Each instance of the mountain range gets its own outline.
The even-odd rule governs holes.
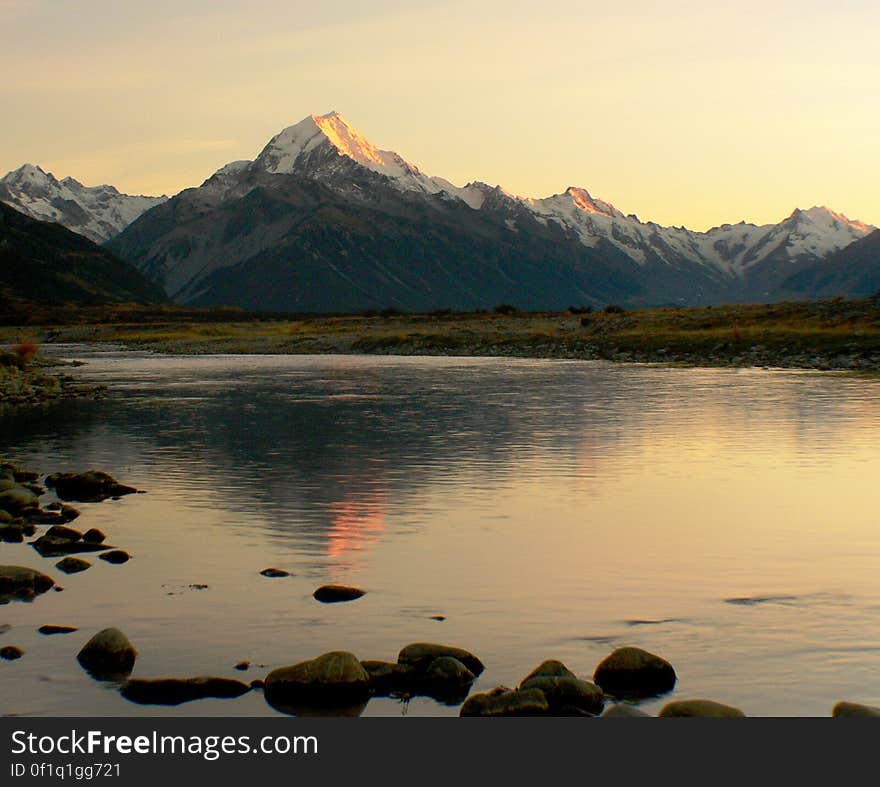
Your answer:
[[[60,181],[29,164],[0,180],[0,200],[108,241],[106,247],[161,285],[174,301],[195,305],[233,305],[272,311],[347,311],[391,307],[409,310],[490,308],[502,302],[529,309],[559,309],[571,304],[680,305],[777,300],[782,298],[861,293],[872,281],[871,266],[878,267],[875,228],[823,207],[797,210],[776,225],[728,224],[702,232],[644,222],[575,186],[543,199],[524,198],[478,181],[459,187],[442,178],[429,176],[395,152],[378,149],[336,112],[308,117],[274,136],[254,159],[228,163],[199,186],[166,198],[128,197],[107,186],[88,189],[69,178]]]

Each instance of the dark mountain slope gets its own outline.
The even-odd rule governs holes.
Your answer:
[[[810,266],[785,280],[780,287],[790,297],[816,298],[831,297],[841,295],[847,297],[860,297],[872,295],[880,291],[880,230],[877,230],[827,258],[823,261]]]
[[[159,303],[167,300],[162,290],[131,266],[84,237],[57,224],[35,220],[5,204],[0,203],[0,301],[6,305],[25,302],[97,304],[120,302]]]

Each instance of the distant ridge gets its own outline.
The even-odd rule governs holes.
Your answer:
[[[28,303],[49,304],[73,303],[80,304],[100,304],[126,302],[150,304],[160,303],[166,300],[162,290],[144,278],[140,272],[84,237],[54,223],[38,221],[0,202],[0,305],[6,308]]]

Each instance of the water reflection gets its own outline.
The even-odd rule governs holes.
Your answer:
[[[169,358],[132,354],[95,354],[79,348],[67,351],[90,362],[77,373],[111,386],[115,394],[103,402],[68,402],[34,411],[0,413],[0,452],[46,472],[101,467],[150,494],[89,508],[84,516],[137,558],[122,568],[97,567],[69,582],[51,609],[87,627],[129,621],[145,654],[138,667],[152,677],[228,669],[243,658],[278,667],[344,646],[364,658],[392,659],[406,642],[441,639],[476,651],[490,667],[480,687],[515,683],[544,658],[562,658],[586,678],[609,648],[623,643],[652,647],[671,658],[682,677],[681,691],[715,695],[753,712],[779,710],[783,692],[808,674],[816,696],[782,712],[812,712],[880,666],[880,634],[870,622],[880,600],[876,573],[880,536],[869,506],[880,465],[880,386],[876,380],[796,372],[685,370],[572,362],[450,359],[230,357]],[[371,591],[354,608],[318,609],[310,593],[325,581],[361,585]],[[30,660],[35,679],[59,657],[49,651]],[[260,705],[244,697],[219,712],[260,713]],[[393,700],[372,700],[363,713],[400,713]],[[291,571],[290,579],[266,580],[257,572],[272,564]],[[164,587],[186,587],[195,581],[210,586],[203,592],[166,594]],[[456,712],[418,699],[408,712]],[[818,655],[831,638],[841,644],[832,664]],[[114,571],[114,598],[105,597],[106,570]],[[100,605],[89,610],[87,593],[105,592]],[[36,703],[36,712],[57,712],[49,699]],[[31,623],[16,610],[14,632]],[[732,690],[720,676],[735,674],[739,683]],[[97,700],[76,685],[70,694]],[[101,712],[120,712],[107,698]],[[790,596],[796,603],[765,602]]]

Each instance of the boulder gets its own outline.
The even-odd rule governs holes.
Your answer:
[[[80,558],[72,557],[66,557],[56,563],[54,566],[67,575],[84,571],[91,567],[93,565],[88,561]]]
[[[13,598],[30,599],[41,593],[46,592],[55,585],[55,581],[49,576],[31,568],[11,565],[0,565],[0,600]]]
[[[75,627],[52,625],[43,625],[38,630],[39,633],[47,636],[61,634],[76,632],[78,629]]]
[[[283,712],[298,715],[326,714],[335,715],[359,715],[371,695],[371,681],[368,673],[353,654],[343,651],[332,651],[311,660],[275,669],[266,677],[264,689],[267,702],[273,707]]]
[[[125,678],[133,669],[137,655],[137,651],[122,631],[115,628],[107,628],[94,635],[79,652],[77,659],[82,667],[94,677],[100,680],[111,680]]]
[[[463,717],[510,717],[533,716],[548,716],[550,708],[543,692],[538,689],[518,690],[513,691],[501,689],[479,694],[472,695],[463,704],[459,715]]]
[[[742,718],[746,716],[740,709],[709,700],[701,699],[690,699],[671,702],[665,705],[657,716],[661,718],[682,718],[686,717],[703,718]]]
[[[460,660],[447,656],[442,656],[433,660],[419,680],[419,692],[445,704],[457,705],[465,700],[475,679],[474,675]]]
[[[99,559],[115,565],[127,563],[131,556],[123,550],[115,549],[99,555]],[[101,547],[103,545],[92,545]]]
[[[64,555],[98,551],[102,549],[107,549],[107,546],[103,545],[87,543],[82,541],[74,541],[64,538],[59,538],[45,534],[29,544],[43,557],[59,557]]]
[[[552,715],[597,715],[601,713],[604,706],[604,695],[602,689],[592,683],[575,678],[564,676],[538,676],[529,679],[521,684],[520,690],[538,689],[544,693]]]
[[[240,681],[221,677],[200,676],[190,678],[130,679],[124,683],[120,689],[120,694],[128,700],[136,704],[174,706],[191,701],[209,698],[227,699],[236,698],[250,691],[252,687]]]
[[[10,645],[0,648],[0,659],[10,661],[19,659],[24,655],[25,651],[17,646]]]
[[[62,540],[73,541],[78,541],[83,538],[83,534],[79,531],[64,525],[54,525],[46,532],[45,536],[48,537]]]
[[[617,703],[608,706],[601,715],[602,718],[652,718],[649,714],[632,705],[625,703]]]
[[[480,675],[485,668],[482,662],[473,654],[461,648],[431,643],[414,643],[403,647],[398,656],[398,663],[408,665],[421,672],[425,671],[433,660],[444,656],[456,659],[460,662],[476,676]]]
[[[377,660],[365,660],[360,663],[369,675],[372,689],[375,696],[385,697],[395,694],[411,693],[414,688],[415,669],[408,665]]]
[[[836,704],[832,711],[832,716],[836,718],[880,718],[880,707],[872,706],[849,702],[841,701]]]
[[[634,698],[654,696],[670,691],[675,685],[677,678],[672,665],[660,657],[636,647],[624,647],[616,650],[604,659],[597,667],[594,674],[594,681],[607,693],[617,697],[630,697]]]
[[[102,544],[106,539],[106,535],[100,530],[96,528],[91,528],[84,533],[82,540],[87,543],[94,544]]]
[[[318,601],[324,603],[334,603],[345,602],[355,600],[365,595],[366,592],[358,588],[349,586],[331,584],[319,587],[312,596]]]
[[[31,491],[17,484],[14,483],[6,489],[0,489],[0,510],[3,510],[12,515],[17,515],[22,513],[31,508],[38,508],[39,504],[38,496]]]
[[[55,473],[46,478],[46,485],[54,489],[59,498],[66,501],[93,502],[100,502],[109,498],[135,493],[137,489],[121,484],[106,472],[94,470],[81,473]]]
[[[557,660],[546,660],[529,673],[527,677],[523,679],[522,683],[526,682],[532,678],[541,676],[552,677],[565,677],[574,678],[577,676],[571,671],[561,662]]]

